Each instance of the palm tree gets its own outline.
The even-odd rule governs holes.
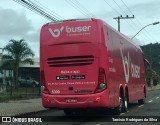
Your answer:
[[[11,63],[7,61],[7,62],[2,63],[2,65],[0,67],[0,73],[3,74],[3,80],[2,78],[3,82],[1,83],[3,83],[1,87],[2,92],[5,93],[6,91],[6,70],[12,71],[10,70],[14,69],[12,67],[12,63]]]
[[[6,60],[5,61],[4,64],[7,64],[8,63],[10,67],[12,67],[13,70],[14,84],[17,89],[18,75],[18,71],[20,63],[28,63],[32,64],[34,63],[31,57],[35,56],[34,55],[33,51],[29,48],[28,44],[26,43],[24,39],[17,40],[11,39],[13,40],[10,40],[8,44],[3,48],[4,53],[5,53],[7,54],[3,54],[2,59]]]

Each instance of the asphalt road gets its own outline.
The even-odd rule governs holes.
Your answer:
[[[118,116],[112,115],[111,111],[109,110],[108,110],[105,112],[101,112],[96,110],[94,111],[89,111],[87,115],[86,113],[85,116],[67,117],[65,115],[63,112],[63,111],[55,109],[44,112],[27,115],[27,117],[33,117],[31,116],[43,118],[42,119],[43,123],[37,123],[39,125],[63,125],[126,125],[130,124],[147,125],[159,125],[160,123],[160,90],[149,91],[149,96],[147,97],[146,102],[144,105],[138,105],[137,101],[129,105],[128,112],[124,113]],[[36,124],[34,123],[12,123],[13,124],[27,124],[25,125]],[[148,120],[148,122],[134,122],[137,120],[139,121],[144,120]],[[49,120],[53,122],[44,122],[45,120]],[[126,122],[127,119],[128,117],[128,120],[131,120],[131,122]],[[11,123],[7,124],[6,123],[3,125],[10,125]],[[125,122],[120,122],[120,120],[125,121]],[[156,122],[156,120],[159,120],[159,122]],[[116,121],[119,120],[118,122]]]

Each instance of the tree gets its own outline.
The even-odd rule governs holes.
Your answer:
[[[148,83],[150,83],[150,80],[152,76],[154,80],[155,79],[160,80],[159,79],[160,73],[160,62],[159,64],[160,60],[160,50],[159,52],[160,48],[160,44],[158,43],[153,43],[149,44],[141,46],[141,47],[143,51],[144,58],[145,58],[149,61],[151,66],[152,72],[151,72],[148,74],[147,75]],[[158,76],[158,79],[153,75],[153,71],[155,71]]]
[[[34,53],[33,52],[29,47],[27,43],[26,43],[24,39],[17,40],[11,39],[13,40],[10,40],[8,44],[3,48],[4,53],[2,57],[3,61],[4,59],[4,64],[2,65],[10,64],[7,66],[12,67],[13,71],[13,79],[15,87],[17,88],[18,78],[18,71],[20,63],[28,63],[32,64],[34,63],[31,57],[34,57]]]

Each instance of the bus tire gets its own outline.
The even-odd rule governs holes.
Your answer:
[[[144,95],[143,99],[138,100],[138,104],[141,105],[143,105],[145,102],[145,92]]]
[[[123,101],[122,112],[127,112],[128,108],[128,102],[127,97],[126,95],[123,99]]]
[[[123,100],[120,96],[119,99],[120,105],[114,109],[114,115],[120,115],[122,113],[123,107]]]
[[[120,105],[113,110],[115,110],[114,113],[115,115],[119,115],[124,112],[127,112],[128,106],[128,104],[127,97],[120,97],[119,100],[120,101]]]

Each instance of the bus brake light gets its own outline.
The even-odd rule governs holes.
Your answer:
[[[106,83],[106,76],[104,68],[99,68],[98,82],[97,88],[96,89],[96,93],[99,92],[100,92],[107,88]]]

